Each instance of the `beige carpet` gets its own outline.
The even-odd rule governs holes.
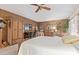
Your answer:
[[[17,55],[18,53],[18,45],[16,44],[17,45],[9,46],[4,48],[0,48],[0,55]]]

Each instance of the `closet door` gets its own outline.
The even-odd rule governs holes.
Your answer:
[[[8,43],[8,44],[12,45],[12,32],[13,34],[12,27],[13,27],[12,24],[12,20],[11,19],[9,20],[8,21],[7,25],[8,29],[7,27],[8,32],[7,37],[8,41],[7,39]]]
[[[13,44],[16,43],[16,42],[18,38],[18,20],[13,20],[13,33],[12,31],[13,35]]]
[[[23,40],[23,21],[19,19],[17,20],[10,20],[8,23],[8,42],[10,45],[15,44],[22,40]]]
[[[18,25],[18,38],[19,40],[23,40],[23,21],[21,20],[19,20]]]
[[[2,29],[0,29],[0,44],[2,44]]]

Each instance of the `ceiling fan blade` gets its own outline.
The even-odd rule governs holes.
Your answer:
[[[51,10],[52,9],[48,7],[44,7],[40,6],[42,8],[47,10]]]
[[[37,13],[40,9],[40,7],[38,7],[38,8],[35,12]]]
[[[44,5],[46,4],[42,4],[40,5]]]
[[[36,13],[40,10],[42,9],[51,10],[51,8],[44,6],[46,4],[39,4],[41,5],[37,4],[31,4],[29,5],[37,6],[38,7],[36,11],[35,10]]]
[[[40,5],[34,4],[29,4],[34,6],[38,6]]]

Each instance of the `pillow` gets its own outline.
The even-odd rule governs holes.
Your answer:
[[[70,35],[66,35],[62,37],[64,43],[69,44],[70,44],[74,43],[78,41],[79,43],[79,36]]]

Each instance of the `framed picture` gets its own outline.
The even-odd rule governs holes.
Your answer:
[[[31,30],[32,29],[32,25],[30,24],[25,24],[24,26],[24,30],[27,31]]]

